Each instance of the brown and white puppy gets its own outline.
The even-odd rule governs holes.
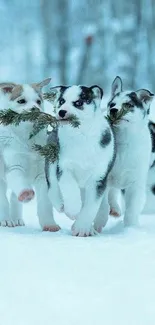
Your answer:
[[[43,230],[56,231],[60,229],[53,219],[53,211],[52,206],[48,198],[47,184],[46,184],[44,168],[44,159],[37,154],[32,148],[33,143],[38,143],[44,145],[46,142],[46,131],[42,131],[30,140],[29,137],[33,125],[29,122],[23,122],[18,126],[6,126],[0,125],[0,226],[13,226],[24,225],[22,218],[21,203],[30,201],[36,193],[37,199],[37,212],[40,224]],[[39,83],[18,85],[11,83],[4,83],[0,84],[0,107],[4,109],[9,108],[19,113],[25,110],[29,111],[33,106],[37,107],[41,110],[43,110],[42,88],[48,84],[51,79],[49,78]],[[7,188],[12,191],[10,206],[6,195]]]

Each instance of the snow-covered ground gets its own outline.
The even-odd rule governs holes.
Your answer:
[[[56,214],[56,218],[63,229],[57,233],[51,233],[41,232],[36,215],[35,201],[24,206],[24,213],[25,227],[9,228],[0,228],[0,325],[104,325],[155,325],[155,215],[142,215],[140,219],[140,227],[136,229],[124,230],[122,219],[115,220],[110,218],[108,224],[101,235],[90,238],[77,238],[70,236],[71,221],[63,215]],[[46,111],[51,113],[51,104],[46,103]],[[152,195],[153,207],[154,212],[154,199]]]
[[[35,201],[26,205],[24,211],[25,227],[12,228],[0,228],[0,325],[104,325],[155,325],[155,215],[141,215],[139,229],[124,230],[121,220],[110,219],[109,223],[101,235],[91,238],[80,238],[72,237],[70,231],[71,222],[63,215],[55,215],[62,229],[59,233],[44,233],[40,230],[36,216]]]

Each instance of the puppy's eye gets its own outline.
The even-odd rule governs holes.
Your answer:
[[[123,105],[123,109],[127,109],[126,110],[130,109],[134,107],[131,103],[124,103]]]
[[[90,104],[92,100],[91,99],[87,99],[86,102],[88,104]]]
[[[81,100],[76,100],[78,101],[74,102],[74,106],[78,108],[82,107],[83,105],[83,101]]]
[[[38,99],[36,102],[38,105],[41,105],[41,100]]]
[[[25,99],[21,99],[17,101],[17,103],[22,104],[26,104],[27,103]]]
[[[64,104],[65,102],[65,101],[62,97],[59,102],[60,106]]]

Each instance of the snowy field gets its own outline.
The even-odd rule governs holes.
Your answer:
[[[104,325],[155,325],[155,215],[142,215],[140,219],[140,228],[124,230],[122,219],[115,220],[110,218],[108,224],[101,235],[90,238],[77,238],[71,236],[71,221],[64,215],[56,214],[56,218],[62,230],[57,233],[43,233],[40,229],[36,215],[35,200],[31,203],[24,205],[24,213],[25,227],[7,228],[0,228],[0,254],[1,258],[0,269],[0,325]],[[152,195],[148,203],[150,212],[154,210],[154,198]],[[51,112],[51,105],[46,101],[46,112]],[[102,107],[106,106],[107,97],[105,96]]]
[[[101,325],[155,325],[155,215],[145,215],[141,216],[139,229],[123,230],[122,220],[115,220],[111,219],[101,235],[91,238],[75,238],[71,236],[70,228],[71,222],[63,215],[55,215],[62,229],[59,233],[42,233],[36,219],[35,201],[26,205],[24,211],[25,227],[11,228],[0,228],[0,254],[1,258],[0,269],[0,325]]]

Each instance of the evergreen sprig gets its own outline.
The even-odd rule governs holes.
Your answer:
[[[29,111],[23,111],[22,113],[18,113],[10,109],[6,110],[0,110],[0,124],[2,124],[6,126],[11,125],[13,125],[17,126],[22,122],[31,122],[33,123],[33,127],[32,131],[30,135],[30,139],[34,136],[35,136],[42,130],[48,127],[48,126],[55,127],[61,122],[54,117],[47,113],[43,112],[41,112],[36,106]],[[75,115],[71,115],[71,116],[66,119],[65,118],[65,123],[69,123],[72,127],[79,127],[80,124],[78,119]]]
[[[30,139],[34,136],[36,135],[42,130],[50,126],[53,128],[54,128],[60,123],[62,123],[62,121],[57,120],[56,118],[47,113],[41,112],[40,113],[38,116],[38,119],[34,122],[33,127],[33,129],[30,135]],[[74,115],[70,115],[70,117],[64,121],[65,123],[69,123],[72,127],[79,127],[80,124],[78,118]]]
[[[53,163],[58,159],[59,151],[59,147],[58,143],[50,143],[43,146],[36,144],[33,146],[35,150],[36,151],[42,156],[52,163]]]
[[[71,115],[68,119],[65,119],[65,121],[58,120],[54,117],[47,113],[43,112],[40,111],[37,107],[33,107],[30,111],[23,111],[22,113],[18,113],[10,109],[6,110],[0,110],[0,124],[2,124],[6,126],[10,125],[14,125],[17,126],[22,122],[32,122],[33,126],[32,131],[29,137],[30,139],[35,136],[42,130],[50,126],[53,128],[57,127],[58,124],[62,122],[68,123],[73,127],[79,127],[80,123],[78,119],[75,115]],[[59,149],[59,144],[54,142],[47,144],[44,146],[42,146],[38,144],[33,145],[34,150],[36,150],[39,154],[45,158],[46,158],[52,163],[58,159]]]
[[[48,127],[48,126],[55,127],[56,127],[57,123],[57,121],[55,117],[50,115],[50,114],[43,112],[39,112],[38,117],[35,121],[32,121],[30,122],[34,122],[32,132],[30,134],[30,139],[34,136],[35,136],[42,130]]]
[[[11,125],[13,125],[18,126],[21,122],[32,121],[30,122],[35,122],[38,118],[40,115],[40,110],[37,108],[33,108],[29,111],[24,111],[21,113],[16,112],[10,109],[2,110],[0,110],[0,124],[2,124],[6,126]]]
[[[122,107],[120,111],[118,111],[116,116],[114,117],[108,114],[106,117],[106,118],[110,123],[110,124],[114,125],[118,124],[121,120],[129,111],[129,109],[126,109]]]
[[[45,92],[47,93],[43,93],[43,97],[44,99],[50,101],[48,102],[53,102],[55,100],[56,96],[56,92]]]

